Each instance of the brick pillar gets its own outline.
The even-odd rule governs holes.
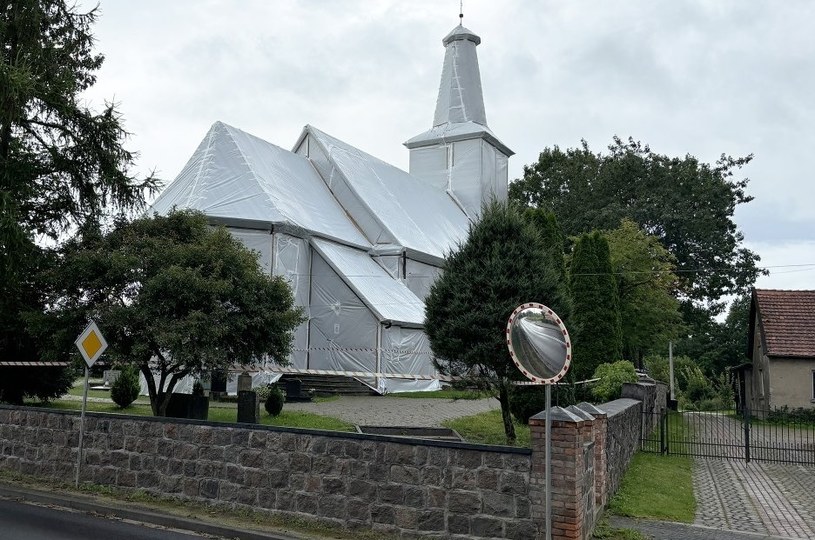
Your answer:
[[[606,445],[607,435],[607,414],[603,411],[592,404],[586,402],[582,402],[576,406],[594,417],[594,427],[595,445],[594,449],[595,457],[595,504],[597,512],[601,511],[607,503],[607,478],[608,474],[607,465]]]
[[[551,470],[552,476],[552,538],[586,540],[591,537],[594,521],[594,448],[593,420],[589,416],[558,407],[553,407],[551,412],[552,426]],[[545,411],[531,417],[529,422],[532,438],[532,470],[530,480],[530,494],[532,501],[532,517],[539,521],[541,531],[545,531]]]

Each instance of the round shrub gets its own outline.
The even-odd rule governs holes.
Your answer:
[[[278,416],[282,410],[284,402],[284,396],[281,390],[277,386],[269,385],[269,391],[265,401],[264,407],[268,414],[274,417]]]
[[[623,384],[627,382],[637,382],[638,378],[634,365],[628,361],[623,360],[612,363],[605,363],[598,366],[594,373],[594,378],[600,378],[591,389],[592,395],[601,402],[606,402],[619,398],[622,392]]]
[[[138,397],[140,389],[139,379],[136,369],[132,366],[126,366],[122,368],[118,377],[114,382],[111,388],[111,399],[121,408],[129,407]]]
[[[530,417],[544,410],[545,408],[545,389],[541,386],[517,386],[512,389],[510,396],[510,411],[517,421],[523,424],[527,424]]]

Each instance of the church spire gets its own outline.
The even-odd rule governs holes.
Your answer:
[[[481,43],[481,38],[461,24],[452,30],[443,40],[445,54],[439,91],[434,118],[434,127],[447,123],[454,124],[472,121],[483,126],[487,125],[476,46]]]
[[[445,54],[432,128],[404,143],[410,151],[410,173],[428,183],[447,192],[469,217],[478,216],[482,204],[492,199],[507,200],[507,159],[514,153],[494,135],[487,125],[476,47],[481,43],[481,37],[459,23],[443,40]]]

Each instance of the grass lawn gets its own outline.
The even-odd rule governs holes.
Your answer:
[[[456,430],[467,442],[484,444],[501,445],[506,445],[505,433],[500,409],[498,409],[471,416],[454,419],[444,422],[444,426]],[[531,448],[531,440],[529,426],[515,422],[516,440],[515,446]]]
[[[640,452],[635,455],[618,492],[609,503],[609,510],[618,515],[640,518],[648,518],[689,523],[694,520],[696,505],[692,483],[692,458],[685,456],[665,456]]]
[[[637,451],[624,477],[619,491],[611,500],[608,507],[610,511],[618,515],[641,518],[649,518],[689,523],[694,520],[696,504],[692,483],[692,458],[688,456],[665,455]],[[682,440],[681,433],[687,433],[688,427],[680,414],[671,411],[668,423],[668,440]],[[676,450],[677,443],[673,443]]]
[[[110,399],[110,395],[111,395],[109,390],[93,390],[89,388],[88,393],[88,397],[101,398]],[[84,392],[84,380],[78,385],[76,385],[69,389],[68,394],[73,395],[78,397],[82,397]]]
[[[636,530],[621,528],[616,528],[611,526],[603,520],[600,521],[595,528],[592,538],[592,540],[648,540],[651,538]]]
[[[284,405],[284,409],[278,417],[273,417],[267,414],[261,408],[260,424],[267,425],[341,431],[355,431],[354,425],[335,418],[299,411],[286,411]],[[120,409],[116,404],[110,403],[88,402],[86,410],[96,412],[145,416],[153,416],[149,403],[135,403],[125,409]],[[237,418],[237,404],[220,404],[209,407],[208,420],[214,422],[235,423]],[[30,405],[67,410],[81,410],[81,401],[56,400],[46,404],[31,403]]]
[[[476,390],[467,390],[445,389],[444,390],[430,391],[396,393],[388,394],[388,397],[411,398],[431,398],[457,400],[460,399],[469,400],[473,400],[492,397],[490,393]]]

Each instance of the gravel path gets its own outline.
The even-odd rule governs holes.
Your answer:
[[[486,398],[477,400],[425,398],[403,398],[384,396],[342,396],[336,399],[313,403],[285,403],[285,410],[293,410],[304,411],[340,419],[353,424],[371,426],[440,427],[447,420],[476,414],[500,408],[498,400],[494,398]],[[109,398],[88,397],[88,402],[111,403]],[[59,399],[74,401],[82,401],[82,397],[68,394]],[[234,407],[234,403],[224,404],[210,402],[211,407],[225,406]]]
[[[284,410],[300,410],[334,417],[353,424],[375,426],[440,427],[445,420],[472,415],[499,408],[500,404],[496,398],[487,398],[475,400],[457,400],[422,398],[403,398],[383,396],[342,396],[337,399],[318,403],[287,403]]]

